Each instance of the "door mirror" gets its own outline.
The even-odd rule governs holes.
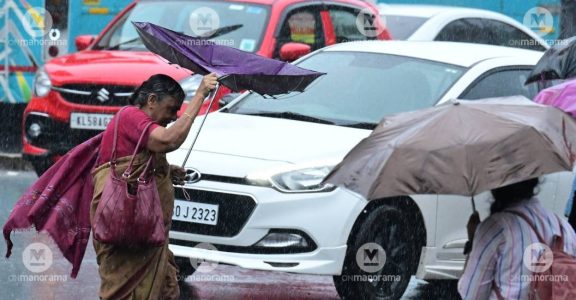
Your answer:
[[[79,52],[80,51],[87,49],[94,40],[95,38],[95,36],[91,35],[82,35],[77,37],[76,36],[75,42],[76,48]]]
[[[303,43],[290,42],[283,45],[280,50],[280,58],[285,61],[293,61],[301,57],[310,53],[311,51],[311,46]]]

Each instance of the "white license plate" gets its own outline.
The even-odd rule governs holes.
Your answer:
[[[108,114],[79,113],[73,112],[70,118],[70,127],[74,129],[87,129],[104,130],[114,115]]]
[[[212,225],[217,225],[218,217],[218,205],[209,204],[194,202],[179,200],[175,200],[174,209],[173,213],[172,220]]]

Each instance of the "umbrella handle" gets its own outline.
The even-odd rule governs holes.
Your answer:
[[[474,196],[472,196],[471,199],[471,201],[473,212],[477,212],[475,203]]]
[[[193,140],[189,150],[182,164],[183,169],[184,168],[193,148],[196,142],[206,120],[211,109],[217,93],[220,87],[220,83],[218,82],[217,81],[216,86],[209,96],[210,98],[210,102],[207,110],[198,130]]]

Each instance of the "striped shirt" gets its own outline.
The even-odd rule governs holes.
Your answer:
[[[458,290],[463,299],[498,299],[493,287],[498,288],[502,296],[506,299],[528,299],[531,272],[523,263],[524,250],[530,245],[539,241],[531,226],[521,217],[511,213],[501,212],[492,215],[480,224],[475,233],[472,249],[466,267],[458,285]],[[547,245],[551,245],[553,236],[560,233],[561,228],[554,213],[544,208],[535,197],[505,210],[520,212],[533,220],[533,224],[545,240]],[[562,232],[564,236],[564,249],[566,253],[576,256],[576,235],[570,225],[562,219]]]

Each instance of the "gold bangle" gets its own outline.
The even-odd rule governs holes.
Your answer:
[[[181,115],[188,117],[192,120],[193,120],[193,117],[189,114],[185,112]]]

